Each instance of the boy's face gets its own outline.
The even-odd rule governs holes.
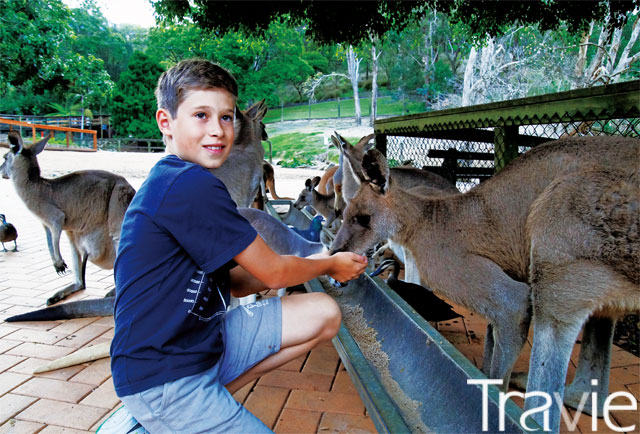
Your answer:
[[[216,88],[214,89],[192,90],[178,107],[176,117],[172,118],[168,110],[159,109],[156,114],[156,120],[161,131],[166,137],[166,148],[168,152],[177,156],[183,160],[192,162],[209,169],[219,168],[226,160],[230,152],[234,138],[234,117],[235,99],[231,93],[224,89]]]

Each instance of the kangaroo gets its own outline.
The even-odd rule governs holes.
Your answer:
[[[276,193],[275,188],[275,173],[272,165],[266,161],[263,161],[263,179],[265,186],[265,192],[269,192],[274,200],[293,200],[293,198],[285,197],[281,197]]]
[[[133,187],[122,177],[106,171],[95,170],[77,171],[57,178],[49,179],[42,178],[36,155],[43,151],[49,137],[44,139],[29,147],[25,147],[18,131],[9,132],[10,149],[0,170],[6,176],[11,178],[17,193],[30,211],[38,217],[44,226],[49,250],[56,273],[63,274],[68,268],[60,253],[59,244],[61,232],[65,231],[70,241],[75,279],[74,283],[57,292],[46,301],[47,305],[53,304],[86,287],[85,274],[87,259],[105,270],[113,267],[120,235],[120,229],[124,214],[135,193]]]
[[[324,172],[320,179],[320,183],[316,186],[318,191],[323,194],[328,195],[334,192],[334,177],[335,173],[338,169],[339,166],[332,166]]]
[[[576,334],[593,309],[609,318],[605,307],[627,308],[639,305],[637,284],[631,292],[632,280],[615,268],[633,267],[633,255],[614,259],[594,258],[593,270],[582,268],[582,274],[572,271],[570,261],[565,268],[554,265],[566,258],[556,258],[548,265],[539,263],[537,249],[553,252],[554,248],[571,258],[549,230],[543,236],[538,233],[550,220],[533,220],[532,206],[541,197],[541,210],[553,209],[544,198],[549,195],[559,202],[569,202],[567,182],[553,188],[554,182],[579,171],[600,167],[630,171],[637,164],[640,142],[636,139],[616,137],[583,137],[559,140],[533,149],[515,160],[497,175],[466,193],[435,197],[421,197],[405,191],[395,183],[385,158],[375,149],[368,150],[357,173],[358,190],[346,209],[343,224],[330,249],[331,253],[342,251],[362,252],[388,237],[409,249],[427,286],[486,318],[488,323],[482,370],[491,378],[502,379],[505,389],[513,365],[526,339],[531,319],[531,287],[535,288],[534,300],[535,331],[542,328],[548,336],[535,338],[528,391],[539,386],[545,374],[558,378],[567,371],[563,355],[570,354],[574,341],[566,335]],[[565,233],[574,238],[571,244],[596,242],[595,238],[583,234],[583,229],[573,216],[560,214],[553,217],[566,226]],[[555,277],[553,289],[563,285],[563,299],[555,299],[552,314],[539,311],[545,304],[535,300],[551,290],[545,283]],[[562,329],[563,340],[555,341],[545,327],[545,316],[564,318],[553,326]],[[583,353],[611,352],[610,341],[603,345],[602,339],[587,336],[587,342],[594,343]],[[638,222],[638,209],[629,204],[622,213],[636,217],[626,220],[630,227],[617,226],[623,235],[632,231],[632,222]],[[634,240],[620,240],[619,251],[638,252]],[[553,430],[558,430],[560,409],[552,408]],[[544,368],[547,373],[541,373],[541,360],[550,352],[557,351]],[[542,389],[563,392],[563,385],[553,382]],[[574,392],[584,390],[584,379],[574,379]],[[581,307],[581,319],[567,319]],[[585,332],[592,333],[600,328],[593,323]],[[595,302],[586,302],[585,297],[595,297]],[[606,295],[598,292],[604,287],[608,288]],[[599,244],[590,244],[589,248],[598,248]],[[584,360],[585,367],[592,363]]]
[[[591,329],[583,333],[583,344],[587,342],[586,349],[581,350],[576,378],[568,391],[569,398],[579,403],[583,392],[598,391],[600,411],[608,393],[611,341],[615,320],[630,312],[640,310],[640,251],[640,170],[637,165],[640,147],[636,147],[635,160],[630,161],[627,168],[613,167],[573,172],[550,184],[534,202],[526,223],[527,234],[530,238],[530,281],[533,302],[534,332],[527,390],[544,392],[553,399],[555,393],[562,395],[572,348],[583,324],[592,316]],[[544,404],[542,397],[529,397],[525,403],[525,410],[534,409]],[[544,429],[559,430],[561,412],[551,412],[550,425]],[[590,379],[597,379],[600,384],[595,389],[589,385]],[[542,416],[539,412],[535,418],[542,425]]]
[[[244,111],[236,110],[235,137],[231,152],[223,165],[210,171],[224,183],[233,199],[239,207],[250,207],[259,191],[263,175],[263,164],[265,152],[261,141],[269,138],[262,120],[268,109],[263,99]]]
[[[319,177],[315,177],[314,179],[307,179],[305,182],[305,188],[300,193],[294,205],[297,209],[301,209],[306,206],[310,206],[323,216],[326,221],[326,226],[329,227],[336,219],[336,215],[334,207],[334,200],[335,194],[333,193],[326,195],[319,192],[316,188],[320,181]]]
[[[355,195],[358,189],[359,183],[356,171],[361,171],[362,160],[366,151],[374,146],[371,140],[374,136],[373,134],[361,138],[356,145],[352,146],[341,136],[336,131],[331,138],[333,144],[340,150],[340,167],[337,174],[341,182],[340,193],[336,193],[335,213],[341,217],[346,206]],[[438,195],[442,194],[459,193],[454,183],[438,175],[428,171],[411,167],[390,168],[390,175],[399,187],[421,195],[430,194]],[[405,266],[405,281],[416,284],[422,284],[415,261],[407,251],[391,241],[389,247]]]
[[[345,206],[355,195],[359,186],[358,177],[355,171],[362,171],[361,163],[365,153],[374,146],[372,139],[374,134],[363,137],[353,146],[335,131],[331,139],[333,144],[337,147],[341,154],[341,163],[338,170],[338,177],[341,181],[342,198]],[[428,171],[416,168],[403,166],[390,169],[392,177],[400,188],[407,189],[419,186],[433,189],[433,194],[437,191],[445,193],[459,193],[454,183],[438,175]],[[344,207],[340,207],[340,203],[335,205],[336,210],[339,214],[344,211]]]

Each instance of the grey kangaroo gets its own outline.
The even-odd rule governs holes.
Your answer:
[[[384,156],[374,149],[367,151],[357,172],[359,187],[346,209],[343,224],[331,248],[331,252],[348,251],[362,252],[388,237],[409,249],[416,260],[420,274],[429,287],[489,320],[482,370],[491,378],[502,379],[504,388],[527,336],[532,314],[535,322],[528,391],[558,392],[562,397],[569,356],[579,330],[593,312],[596,319],[587,323],[577,377],[570,389],[574,396],[592,392],[583,375],[596,374],[607,389],[611,341],[601,337],[603,324],[597,318],[605,317],[604,326],[612,325],[619,313],[640,307],[637,267],[640,258],[637,233],[638,211],[637,163],[640,149],[640,140],[620,137],[586,137],[559,140],[536,148],[522,155],[496,176],[466,193],[437,197],[421,197],[402,190],[395,183]],[[574,195],[584,171],[598,169],[627,174],[633,171],[636,175],[616,181],[609,176],[589,175],[583,190]],[[558,431],[561,410],[555,406],[550,409],[551,430]],[[528,399],[525,407],[533,408],[540,402]],[[533,418],[542,423],[542,413],[537,413]]]
[[[67,266],[60,253],[59,243],[61,232],[65,231],[70,241],[75,279],[74,283],[57,292],[47,300],[47,306],[56,303],[69,295],[86,287],[85,274],[87,259],[102,268],[109,269],[113,267],[120,235],[120,227],[126,210],[135,193],[133,187],[122,177],[106,171],[97,170],[77,171],[52,179],[41,178],[37,156],[44,148],[49,136],[29,147],[24,146],[20,133],[14,130],[8,134],[10,149],[0,170],[3,176],[11,178],[17,193],[30,211],[38,217],[44,226],[49,250],[55,271],[61,275],[67,270]]]
[[[317,187],[320,182],[320,178],[316,176],[313,180],[309,178],[305,181],[305,188],[300,193],[293,205],[298,209],[302,209],[306,206],[310,206],[325,218],[326,221],[325,226],[329,228],[337,217],[334,207],[335,201],[335,193],[323,194],[318,191]]]
[[[374,135],[365,136],[352,146],[341,136],[336,131],[331,138],[333,144],[340,150],[340,166],[336,173],[341,182],[340,193],[336,193],[335,211],[337,215],[341,215],[346,206],[356,194],[360,183],[356,172],[362,172],[362,162],[365,152],[373,147],[372,139]],[[399,188],[421,195],[442,195],[459,193],[455,185],[441,176],[428,171],[411,167],[398,167],[390,169],[390,176]],[[398,245],[391,239],[388,246],[403,263],[405,268],[405,281],[416,284],[422,284],[415,261],[407,250]]]
[[[263,177],[263,164],[265,152],[261,142],[268,138],[262,119],[268,110],[263,100],[242,111],[236,109],[235,136],[233,146],[228,158],[222,166],[210,171],[225,184],[232,198],[239,207],[250,207],[259,191]]]

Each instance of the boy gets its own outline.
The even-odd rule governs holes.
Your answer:
[[[266,289],[292,286],[326,273],[340,281],[352,280],[365,270],[367,259],[354,253],[316,255],[306,258],[276,255],[239,214],[223,183],[207,170],[220,167],[229,155],[233,141],[237,83],[227,71],[209,61],[193,59],[179,63],[161,75],[156,91],[158,106],[156,117],[168,154],[156,164],[130,205],[124,218],[115,269],[116,290],[115,331],[111,349],[113,379],[116,391],[130,413],[151,433],[242,432],[271,432],[264,424],[234,400],[232,393],[263,374],[305,353],[318,344],[336,335],[341,319],[339,308],[327,294],[316,293],[269,299],[227,312],[229,294],[240,297]]]

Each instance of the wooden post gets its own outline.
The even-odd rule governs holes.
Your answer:
[[[69,135],[71,134],[68,130],[65,135],[66,137],[66,147],[68,148],[70,145],[70,139]]]
[[[387,153],[387,135],[383,134],[377,134],[375,137],[376,149],[380,151],[383,155],[388,158]]]
[[[494,136],[495,158],[494,157],[495,172],[497,173],[505,167],[510,162],[518,156],[518,136],[519,138],[518,126],[505,126],[501,127],[496,127],[494,131]]]

